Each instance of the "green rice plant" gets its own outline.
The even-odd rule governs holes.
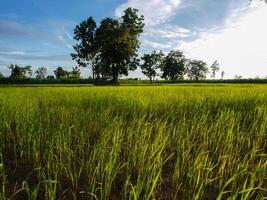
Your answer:
[[[6,176],[4,172],[4,165],[1,161],[0,166],[0,181],[1,185],[0,198],[1,199],[5,200],[6,199],[5,195],[5,191],[6,185],[5,187],[6,183]]]
[[[86,87],[0,87],[0,99],[1,167],[2,187],[1,198],[22,198],[25,191],[30,199],[97,199],[101,200],[114,199],[183,199],[187,200],[218,199],[234,199],[251,200],[267,198],[267,100],[266,85],[181,84],[156,86]]]
[[[31,188],[27,182],[28,181],[23,181],[22,184],[22,190],[25,190],[27,194],[27,198],[30,200],[36,200],[38,199],[38,195],[40,184],[41,183],[37,184],[34,188]]]
[[[56,199],[57,182],[57,180],[50,179],[48,178],[49,179],[45,179],[41,182],[44,184],[45,192],[45,199],[49,200],[53,200]]]

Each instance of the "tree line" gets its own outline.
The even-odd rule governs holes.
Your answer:
[[[131,8],[127,8],[119,19],[107,18],[103,19],[98,26],[92,16],[81,22],[74,30],[74,39],[78,42],[74,47],[75,53],[71,54],[72,59],[76,61],[78,65],[70,71],[68,71],[59,66],[54,72],[54,76],[50,75],[47,76],[47,70],[44,66],[39,68],[34,72],[36,75],[36,79],[41,80],[45,79],[50,80],[56,79],[63,80],[76,80],[81,78],[80,67],[91,67],[92,71],[92,79],[97,80],[110,80],[116,84],[120,76],[128,76],[129,71],[134,71],[139,67],[144,75],[152,82],[159,75],[162,79],[174,81],[183,79],[186,77],[191,80],[197,80],[205,79],[209,70],[206,62],[199,60],[192,60],[188,59],[184,56],[183,52],[178,50],[169,52],[166,56],[163,52],[158,52],[154,51],[139,57],[138,52],[141,43],[139,38],[144,28],[144,16],[139,16],[137,9]],[[22,67],[13,64],[8,67],[11,71],[10,79],[25,79],[27,75],[32,76],[33,72],[31,66]],[[219,69],[219,64],[216,60],[211,67],[211,74],[214,79],[216,74]]]
[[[9,77],[8,78],[12,80],[20,80],[27,79],[27,77],[32,77],[34,73],[36,75],[35,78],[35,79],[40,80],[45,80],[43,79],[52,80],[56,79],[59,80],[79,80],[81,77],[80,67],[73,67],[71,71],[68,71],[66,70],[62,67],[57,67],[55,71],[54,69],[54,75],[47,75],[47,68],[45,67],[40,67],[35,71],[33,73],[32,66],[29,65],[24,67],[16,64],[11,64],[11,65],[7,67],[11,70],[11,73]],[[0,74],[0,79],[3,78],[5,78],[3,74],[1,72]]]
[[[220,66],[218,61],[214,61],[209,70],[207,63],[201,60],[191,60],[185,57],[184,52],[177,50],[173,50],[166,54],[154,51],[150,53],[145,54],[140,58],[138,55],[138,50],[140,46],[140,36],[143,32],[144,26],[144,16],[139,16],[136,8],[127,8],[121,17],[116,19],[112,18],[106,18],[102,20],[98,27],[92,15],[74,28],[74,38],[78,43],[73,47],[75,52],[71,54],[72,59],[76,61],[78,65],[70,71],[68,71],[59,66],[54,72],[54,75],[47,75],[47,69],[43,67],[38,68],[35,72],[37,81],[45,79],[50,80],[76,80],[81,79],[80,67],[92,67],[92,80],[112,80],[115,84],[121,76],[128,76],[129,71],[134,71],[139,67],[144,75],[152,82],[158,75],[163,79],[173,81],[187,79],[196,81],[205,79],[210,71],[211,78],[215,79]],[[26,75],[32,76],[33,72],[31,66],[20,67],[22,66],[12,64],[9,67],[11,74],[8,78],[17,80],[26,79]],[[221,71],[221,79],[223,79],[225,72]],[[241,76],[236,75],[234,79],[241,79]],[[0,79],[6,78],[0,72]]]
[[[140,59],[137,53],[140,46],[140,42],[139,38],[145,25],[144,22],[144,16],[138,16],[138,10],[133,8],[127,8],[121,18],[116,19],[110,18],[103,19],[98,27],[92,16],[78,24],[74,31],[74,39],[78,42],[74,47],[75,53],[71,53],[72,59],[76,61],[79,66],[84,67],[90,66],[92,70],[93,79],[109,79],[114,82],[118,82],[118,77],[122,75],[127,76],[129,71],[133,71],[140,67],[143,73],[151,82],[158,75],[164,79],[173,81],[182,79],[186,76],[191,80],[196,80],[205,79],[209,71],[206,62],[199,60],[190,60],[185,57],[182,51],[172,51],[166,55],[162,52],[158,52],[154,51],[149,54],[144,54]],[[219,71],[219,64],[216,60],[211,67],[212,78],[215,78],[216,72]],[[162,73],[158,74],[160,70]]]
[[[196,81],[205,79],[209,70],[206,63],[202,61],[198,60],[192,60],[186,59],[181,51],[172,51],[166,55],[161,52],[152,51],[152,53],[143,55],[140,60],[142,61],[138,64],[143,74],[149,79],[151,84],[154,81],[156,76],[159,76],[163,79],[172,81],[183,80],[186,75],[189,80],[193,80]],[[55,75],[47,75],[47,67],[40,67],[33,72],[32,66],[27,66],[23,67],[15,64],[16,65],[12,64],[8,67],[11,71],[10,75],[8,78],[12,80],[20,80],[27,79],[27,77],[32,77],[35,73],[35,80],[81,80],[81,72],[79,67],[73,67],[71,71],[67,71],[62,67],[58,67],[53,71]],[[216,72],[220,71],[219,70],[219,64],[216,60],[211,66],[211,78],[215,78]],[[1,72],[0,74],[0,79],[6,78]],[[95,79],[98,80],[108,80],[108,77],[103,78]],[[223,71],[220,78],[223,78],[224,73]],[[89,79],[93,79],[90,75]]]
[[[209,71],[207,63],[201,60],[191,60],[186,58],[182,51],[177,50],[173,50],[166,55],[163,54],[165,53],[153,51],[152,53],[148,54],[144,54],[141,58],[141,62],[140,67],[143,74],[150,80],[150,84],[154,80],[156,76],[160,76],[162,79],[169,80],[173,81],[182,80],[186,77],[190,80],[194,80],[196,81],[206,79],[208,73],[211,72],[211,78],[215,79],[216,75],[220,68],[220,64],[216,61],[212,64]],[[221,79],[224,76],[224,72],[221,73]]]

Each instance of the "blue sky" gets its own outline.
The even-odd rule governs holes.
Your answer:
[[[203,60],[210,64],[217,59],[221,64],[221,70],[226,71],[226,77],[232,77],[237,74],[244,77],[267,76],[267,44],[266,40],[267,30],[265,25],[267,17],[267,6],[257,2],[249,4],[247,0],[89,0],[22,0],[0,0],[0,71],[6,75],[10,73],[7,67],[11,63],[23,65],[31,65],[35,68],[46,65],[50,74],[58,65],[70,69],[76,65],[71,59],[70,54],[73,50],[72,45],[76,42],[72,39],[74,27],[82,20],[90,16],[94,17],[97,22],[106,17],[119,17],[124,9],[130,6],[138,8],[145,17],[146,21],[145,31],[141,37],[142,44],[140,54],[154,50],[160,50],[167,52],[173,49],[183,50],[188,57]],[[131,73],[132,77],[141,77],[140,71]],[[90,69],[83,70],[83,76],[88,76]]]

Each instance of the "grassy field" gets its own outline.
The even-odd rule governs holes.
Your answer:
[[[0,87],[0,94],[0,174],[1,178],[0,199],[43,199],[52,200],[57,199],[128,200],[167,200],[175,199],[188,200],[217,199],[256,200],[267,199],[267,85],[188,85],[151,87],[147,86],[100,87]]]

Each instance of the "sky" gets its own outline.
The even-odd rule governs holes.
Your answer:
[[[69,54],[73,52],[73,31],[76,25],[92,15],[98,24],[105,17],[119,18],[126,7],[133,7],[139,9],[140,14],[145,15],[145,29],[140,39],[142,43],[138,54],[148,53],[154,50],[161,50],[166,53],[172,50],[182,50],[188,58],[204,60],[210,66],[216,59],[220,64],[221,71],[225,71],[225,78],[232,78],[237,75],[247,78],[262,77],[267,77],[267,5],[257,0],[251,3],[247,0],[55,0],[0,0],[0,72],[7,76],[11,73],[7,67],[11,64],[18,64],[23,66],[30,65],[35,69],[44,66],[48,68],[48,73],[52,74],[54,69],[59,65],[69,70],[76,65]],[[130,73],[130,77],[144,78],[139,69],[135,72]],[[90,69],[82,69],[82,76],[87,78],[90,74]],[[221,77],[219,71],[217,78]]]

